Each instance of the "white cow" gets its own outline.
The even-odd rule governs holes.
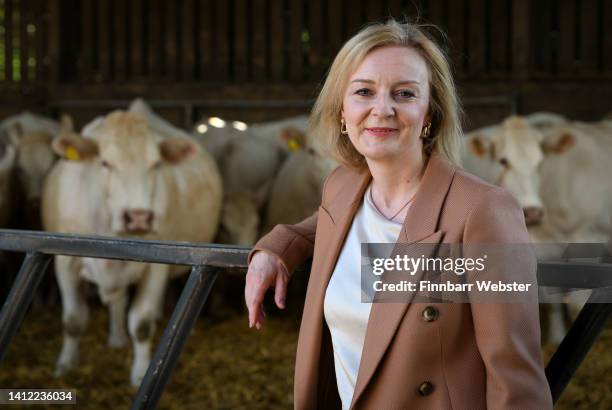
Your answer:
[[[303,136],[306,131],[308,116],[299,116],[286,119],[250,125],[245,131],[238,131],[227,125],[223,128],[209,127],[205,134],[197,133],[204,146],[212,150],[219,164],[224,181],[225,186],[229,192],[247,192],[258,193],[260,197],[266,197],[275,176],[289,153],[297,150],[305,146]]]
[[[303,136],[307,146],[291,154],[282,167],[274,181],[267,210],[266,221],[263,232],[268,232],[277,224],[283,223],[290,224],[301,221],[316,211],[320,203],[323,184],[326,177],[339,164],[327,156],[313,138]]]
[[[30,229],[38,228],[40,224],[40,203],[43,183],[48,173],[58,158],[51,148],[51,142],[60,132],[60,123],[45,117],[34,114],[26,111],[20,114],[7,118],[0,123],[0,130],[8,134],[16,149],[16,158],[15,169],[18,186],[25,202],[24,212],[25,226]]]
[[[194,134],[205,148],[213,152],[222,174],[226,193],[221,226],[222,237],[218,238],[220,242],[247,245],[253,245],[259,234],[260,225],[259,221],[269,197],[273,181],[287,157],[288,153],[298,150],[304,146],[303,135],[308,123],[308,116],[300,116],[271,122],[248,125],[248,128],[241,131],[234,128],[231,123],[218,117],[210,118],[205,122],[198,123],[194,128]],[[241,212],[240,217],[236,218],[237,212]]]
[[[15,205],[13,198],[14,188],[14,165],[16,154],[15,146],[11,142],[6,134],[0,132],[0,228],[6,228],[10,221]],[[11,261],[4,252],[0,252],[0,266],[2,266],[4,271],[0,278],[0,298],[5,297],[11,287],[14,276],[7,273],[13,270],[8,268],[11,266]]]
[[[543,131],[542,146],[545,158],[539,166],[540,194],[544,207],[544,214],[540,224],[530,227],[531,236],[535,241],[543,243],[602,243],[610,241],[612,230],[612,185],[609,180],[609,159],[612,154],[612,120],[591,124],[572,122],[549,128]],[[566,328],[562,309],[560,305],[551,305],[549,340],[558,344],[566,333]],[[573,291],[568,297],[569,306],[575,315],[589,296],[589,292],[579,292]],[[558,300],[561,295],[553,295],[550,301]]]
[[[140,114],[146,119],[150,127],[158,134],[168,136],[173,136],[190,137],[189,133],[186,131],[173,125],[155,113],[148,103],[142,98],[137,98],[131,102],[128,108],[128,112]]]
[[[14,189],[13,179],[14,173],[14,166],[16,154],[16,148],[9,138],[9,136],[0,130],[0,227],[6,227],[13,209],[12,197]]]
[[[244,245],[252,245],[256,242],[259,226],[259,210],[267,195],[266,182],[262,176],[275,171],[279,166],[276,153],[278,149],[274,142],[266,140],[253,140],[221,119],[217,118],[206,127],[205,132],[194,132],[192,136],[197,140],[204,149],[213,155],[222,175],[225,192],[220,223],[219,236],[216,241],[222,243]],[[139,97],[130,103],[128,111],[143,115],[154,130],[165,135],[188,136],[185,131],[173,125],[154,112],[148,103]],[[96,126],[95,121],[83,132],[88,132]]]
[[[256,195],[248,192],[229,192],[224,195],[223,203],[223,207],[218,235],[216,241],[223,244],[230,244],[248,246],[253,246],[259,237],[259,232],[261,221],[259,199]]]
[[[93,127],[87,139],[75,133],[65,133],[53,141],[53,148],[62,158],[52,170],[44,187],[43,202],[43,221],[45,229],[52,231],[199,242],[210,242],[216,234],[221,205],[222,191],[221,179],[213,159],[189,137],[169,137],[153,132],[143,117],[137,114],[117,111],[110,114]],[[159,316],[168,279],[185,268],[164,265],[59,256],[55,260],[56,273],[62,297],[64,334],[63,346],[56,365],[56,374],[62,374],[78,363],[79,339],[88,324],[88,309],[78,283],[84,279],[97,283],[101,299],[109,305],[111,321],[109,344],[118,347],[127,341],[125,327],[126,287],[130,284],[137,284],[137,292],[129,310],[128,327],[134,350],[134,359],[131,371],[131,383],[137,387],[148,368],[155,321]]]
[[[500,125],[494,125],[475,130],[466,134],[466,143],[462,158],[463,166],[469,171],[489,182],[499,185],[509,190],[516,198],[524,210],[526,222],[528,226],[540,223],[543,213],[543,205],[540,197],[537,170],[544,157],[544,153],[540,145],[542,141],[542,131],[553,126],[568,122],[565,118],[556,114],[543,112],[532,114],[526,117],[511,116]]]
[[[275,140],[287,153],[295,151],[300,145],[305,143],[304,137],[308,131],[309,123],[309,116],[305,115],[300,115],[267,122],[251,124],[248,129],[253,136]],[[294,137],[299,145],[287,144],[287,137]],[[298,132],[290,131],[290,135],[287,135],[287,130],[295,130]]]
[[[612,224],[612,184],[609,179],[610,171],[609,161],[612,154],[612,119],[595,123],[571,122],[544,130],[541,146],[545,155],[545,160],[541,163],[538,174],[540,181],[540,194],[546,211],[541,225],[533,227],[532,234],[536,239],[554,242],[605,242],[610,239]]]
[[[594,124],[571,122],[554,115],[539,114],[531,118],[512,117],[499,126],[494,126],[472,132],[468,136],[467,161],[463,162],[470,171],[510,190],[523,206],[531,237],[534,242],[552,244],[580,242],[605,242],[609,240],[612,229],[611,217],[612,207],[612,185],[607,180],[607,159],[612,153],[612,122],[604,121]],[[563,314],[559,306],[551,305],[552,310],[549,322],[549,340],[559,343],[565,333]],[[541,260],[560,258],[565,246],[539,246],[537,248]]]

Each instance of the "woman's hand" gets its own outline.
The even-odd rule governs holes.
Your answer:
[[[249,314],[249,328],[255,327],[260,330],[265,315],[262,304],[265,294],[269,287],[275,286],[275,300],[276,304],[280,309],[284,309],[285,303],[286,292],[289,275],[279,258],[264,251],[259,251],[254,254],[248,267],[246,278],[245,295],[245,299]]]

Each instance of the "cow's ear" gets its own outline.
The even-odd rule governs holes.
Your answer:
[[[53,140],[52,145],[53,151],[66,160],[77,161],[84,161],[92,159],[98,155],[98,145],[95,140],[87,138],[83,138],[77,134],[71,133],[61,135]]]
[[[159,144],[161,157],[167,162],[173,164],[177,164],[190,159],[198,155],[201,151],[199,145],[194,141],[188,138],[182,137],[173,137],[163,141]]]
[[[487,138],[478,135],[470,138],[468,146],[471,152],[477,156],[482,158],[488,155],[491,155],[493,147],[491,143]]]
[[[282,129],[280,135],[281,139],[287,146],[292,153],[304,147],[306,142],[306,138],[303,132],[293,127],[289,127]]]
[[[575,138],[572,134],[568,133],[563,133],[560,137],[550,140],[550,139],[543,141],[542,146],[543,151],[547,154],[562,154],[566,152],[574,146],[575,142]]]

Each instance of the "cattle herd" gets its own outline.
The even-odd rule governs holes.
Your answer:
[[[259,124],[246,124],[213,117],[198,122],[191,131],[179,129],[156,114],[143,99],[135,99],[128,107],[94,119],[78,132],[67,115],[57,121],[27,112],[6,119],[0,123],[0,226],[53,231],[151,239],[253,245],[259,236],[279,223],[294,223],[314,213],[318,206],[323,180],[338,163],[328,158],[309,133],[307,115]],[[612,119],[592,123],[576,122],[552,113],[536,113],[523,117],[513,116],[500,123],[466,133],[462,159],[464,168],[485,180],[508,189],[521,204],[533,241],[541,243],[608,242],[612,231],[612,186],[609,160],[612,156]],[[131,340],[134,351],[130,382],[138,386],[149,364],[155,320],[159,318],[168,281],[182,269],[165,265],[57,256],[54,266],[63,306],[63,345],[55,367],[58,375],[78,365],[79,341],[88,323],[88,308],[80,283],[85,280],[96,284],[101,301],[108,306],[110,317],[109,346],[123,346]],[[553,310],[548,338],[557,343],[565,332],[560,310]],[[128,310],[127,286],[136,284],[136,292]],[[555,247],[541,259],[560,257]]]

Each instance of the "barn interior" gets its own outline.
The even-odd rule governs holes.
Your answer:
[[[309,114],[336,52],[364,25],[391,17],[435,24],[430,33],[448,53],[464,111],[463,128],[467,132],[502,123],[509,117],[544,112],[582,123],[609,122],[612,103],[612,0],[384,0],[380,1],[350,0],[0,0],[0,121],[27,111],[60,122],[62,115],[70,115],[75,130],[80,130],[94,119],[142,99],[166,125],[203,140],[218,118],[237,130]],[[233,273],[231,283],[222,282],[215,288],[222,301],[209,301],[191,334],[159,404],[159,408],[225,408],[279,409],[293,406],[293,370],[306,278],[294,281],[286,311],[274,310],[271,299],[268,325],[260,333],[249,330],[243,300],[244,270]],[[55,388],[76,389],[78,405],[86,408],[129,407],[135,394],[129,371],[133,353],[129,345],[114,350],[106,346],[108,315],[92,284],[83,284],[92,311],[89,329],[81,343],[81,366],[57,378],[53,368],[62,343],[62,303],[51,265],[0,367],[0,388]],[[609,321],[555,406],[559,409],[612,408],[612,327]],[[2,229],[41,229],[41,223],[30,220],[28,204],[23,190],[7,198],[14,203]],[[4,252],[1,257],[0,304],[6,299],[20,266],[22,254]],[[177,278],[168,288],[154,341],[158,341],[188,277]],[[550,318],[542,311],[544,362],[549,360],[558,345],[545,337]],[[18,184],[17,170],[9,174],[6,185]],[[564,311],[562,321],[569,326],[573,317]],[[601,132],[612,138],[612,125]],[[609,185],[609,178],[591,183]],[[269,198],[256,200],[268,206]],[[283,155],[292,155],[290,145]],[[574,197],[585,193],[569,192]]]

